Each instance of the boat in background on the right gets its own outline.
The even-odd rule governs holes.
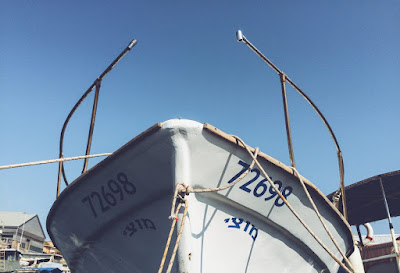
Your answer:
[[[345,192],[349,224],[356,227],[358,234],[358,246],[360,250],[365,270],[366,273],[400,273],[400,257],[399,255],[400,237],[395,233],[391,217],[395,217],[400,215],[400,170],[397,170],[372,177],[353,184],[345,188]],[[390,230],[390,235],[373,235],[372,226],[368,223],[388,219],[388,226]],[[366,237],[361,235],[360,227],[362,224],[368,231]],[[332,199],[334,192],[327,197]],[[342,205],[338,208],[342,211]],[[386,236],[386,240],[381,239]],[[343,203],[339,202],[340,206]]]

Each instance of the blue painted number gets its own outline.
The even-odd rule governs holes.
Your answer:
[[[254,168],[250,171],[256,174],[251,179],[239,187],[242,190],[248,193],[252,192],[255,197],[259,197],[264,196],[267,192],[267,194],[264,198],[265,202],[271,200],[275,198],[274,205],[280,207],[284,205],[283,201],[274,189],[274,188],[269,185],[267,179],[265,178],[258,182],[254,188],[254,189],[249,188],[250,185],[258,180],[260,176],[260,170]],[[283,187],[283,183],[279,180],[275,180],[274,183],[279,191],[281,192],[285,199],[287,199],[289,195],[293,192],[293,188],[289,186]],[[238,164],[244,168],[239,172],[228,181],[228,185],[233,182],[241,175],[249,169],[250,165],[240,160],[239,160]]]

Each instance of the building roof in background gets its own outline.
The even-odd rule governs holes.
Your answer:
[[[14,227],[18,227],[22,225],[30,220],[36,216],[38,215],[34,214],[28,214],[24,212],[14,212],[4,211],[0,211],[0,226]]]

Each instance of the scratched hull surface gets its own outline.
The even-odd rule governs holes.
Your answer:
[[[152,127],[80,177],[64,190],[51,209],[47,221],[47,229],[51,238],[64,255],[72,272],[77,273],[157,272],[167,239],[171,223],[169,216],[175,183],[182,182],[195,188],[212,188],[228,184],[252,162],[245,149],[235,143],[233,139],[210,126],[187,120],[170,120]],[[255,166],[248,175],[232,188],[215,193],[197,193],[188,195],[189,209],[184,230],[172,272],[206,273],[211,272],[337,272],[339,267],[336,263],[311,236],[272,190]],[[336,256],[340,256],[312,209],[298,181],[283,164],[261,153],[258,158],[265,170],[303,219]],[[350,254],[353,250],[353,240],[348,226],[318,190],[307,181],[312,197],[344,253]]]

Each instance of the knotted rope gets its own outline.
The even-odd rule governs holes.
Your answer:
[[[185,195],[189,195],[191,193],[200,193],[220,191],[230,188],[237,184],[240,180],[244,178],[253,167],[255,163],[254,159],[253,160],[248,169],[238,177],[230,184],[220,187],[215,188],[199,189],[194,189],[187,185],[182,182],[177,183],[176,186],[172,202],[171,213],[169,217],[172,221],[171,227],[165,248],[161,262],[159,268],[158,273],[162,272],[171,241],[172,236],[175,228],[176,223],[179,219],[178,218],[178,214],[183,202],[185,204],[185,208],[182,217],[181,225],[180,225],[174,249],[173,250],[166,273],[170,273],[171,272],[177,250],[181,237],[187,213],[188,207],[188,202],[186,198],[185,200]],[[257,157],[259,150],[258,148],[255,148],[254,154],[255,155],[251,154],[253,158]],[[238,137],[234,136],[235,138],[245,146],[244,142]],[[177,200],[181,201],[176,205]]]
[[[350,273],[354,272],[354,269],[346,256],[341,249],[326,225],[316,206],[311,197],[305,184],[297,170],[292,167],[294,173],[298,178],[316,214],[328,235],[342,256],[346,264],[339,260],[317,236],[294,209],[275,185],[257,159],[258,152],[258,148],[255,149],[254,154],[251,152],[249,147],[237,136],[233,136],[236,140],[242,144],[251,157],[252,161],[248,169],[244,172],[230,184],[226,185],[222,187],[202,189],[194,189],[182,182],[176,184],[176,186],[172,202],[170,219],[173,219],[171,227],[158,273],[162,273],[162,272],[176,223],[178,220],[178,214],[183,202],[186,205],[182,216],[182,220],[179,229],[174,249],[172,253],[166,273],[171,273],[172,268],[181,237],[187,214],[188,206],[188,202],[185,196],[191,193],[199,193],[212,192],[224,190],[232,187],[245,177],[254,166],[256,164],[265,178],[266,178],[270,185],[275,191],[292,213],[295,216],[308,232],[331,257],[336,262],[347,272]],[[175,204],[178,199],[179,201],[178,205]]]

